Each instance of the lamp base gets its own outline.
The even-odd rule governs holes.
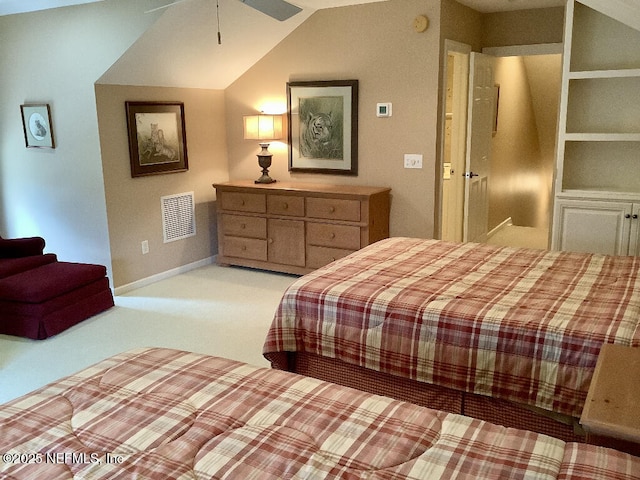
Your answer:
[[[271,178],[268,174],[263,174],[260,178],[254,181],[255,184],[267,184],[274,183],[277,181],[276,180]]]
[[[253,183],[260,184],[267,184],[274,183],[277,181],[270,177],[268,169],[271,165],[272,161],[272,154],[268,152],[269,143],[261,143],[262,151],[257,156],[259,165],[262,169],[262,176]]]

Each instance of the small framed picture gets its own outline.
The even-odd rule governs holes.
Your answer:
[[[287,83],[289,158],[289,170],[293,172],[358,175],[358,80],[347,80],[345,81],[327,81],[291,82]]]
[[[184,104],[179,102],[142,102],[126,101],[126,108],[130,155],[131,171],[131,176],[136,177],[159,174],[182,172],[188,170],[188,164],[184,115]]]
[[[27,148],[55,148],[55,143],[53,133],[50,109],[49,104],[25,104],[20,106],[21,110],[25,144]]]

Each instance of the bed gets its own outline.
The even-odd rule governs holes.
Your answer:
[[[440,409],[468,415],[509,426],[518,426],[570,440],[583,439],[578,422],[599,351],[604,342],[640,347],[640,258],[557,252],[408,238],[390,238],[379,242],[296,280],[284,294],[264,344],[263,353],[275,368],[289,370]]]
[[[437,411],[287,372],[252,366],[231,360],[171,349],[149,348],[122,353],[0,407],[0,477],[14,479],[101,479],[112,478],[179,479],[231,478],[236,479],[427,479],[529,478],[544,479],[640,479],[640,458],[609,449],[567,442],[530,432],[501,427],[462,416]]]

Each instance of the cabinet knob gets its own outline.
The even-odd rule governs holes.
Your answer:
[[[241,225],[241,229],[246,229],[246,224],[244,223],[242,224]]]
[[[274,242],[275,241],[271,238],[269,238],[268,241],[269,244],[273,244]]]
[[[332,239],[335,239],[336,238],[336,234],[332,232],[330,235],[331,240]]]
[[[631,217],[634,219],[638,219],[638,214],[635,214]]]
[[[625,214],[625,218],[628,219],[632,218],[631,217],[631,214]]]
[[[283,205],[283,209],[286,209],[284,210],[288,209],[288,203],[285,202]]]
[[[336,209],[334,208],[336,207],[332,206],[329,208],[329,212],[332,213],[334,213]]]

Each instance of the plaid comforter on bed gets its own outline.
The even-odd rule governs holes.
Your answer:
[[[285,292],[264,345],[265,358],[276,352],[302,351],[335,358],[375,370],[473,393],[500,398],[576,417],[580,415],[602,343],[640,346],[640,258],[543,251],[405,238],[392,238],[381,241],[299,279]]]
[[[0,478],[44,480],[81,479],[236,479],[240,480],[325,479],[415,480],[420,479],[596,479],[619,480],[640,478],[640,458],[594,446],[568,443],[533,433],[496,426],[462,416],[447,414],[281,371],[254,367],[230,360],[168,349],[146,349],[122,354],[0,407]]]

